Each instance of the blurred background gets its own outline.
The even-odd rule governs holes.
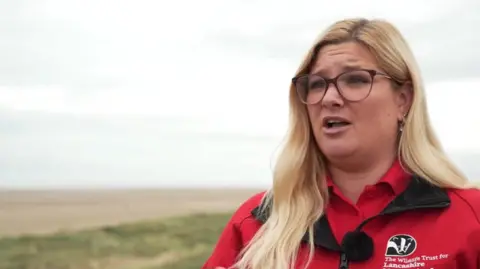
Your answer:
[[[336,20],[349,17],[383,18],[393,22],[407,38],[419,62],[426,86],[429,109],[434,126],[450,157],[472,181],[480,181],[480,105],[480,34],[480,2],[475,0],[360,1],[182,0],[173,1],[93,0],[1,0],[0,9],[0,269],[180,269],[199,268],[206,259],[231,213],[245,198],[270,186],[272,167],[276,153],[287,127],[289,83],[304,55],[320,32]]]

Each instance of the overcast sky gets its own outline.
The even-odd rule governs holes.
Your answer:
[[[0,147],[0,186],[27,187],[142,185],[234,185],[269,184],[271,155],[284,131],[288,113],[287,100],[289,82],[306,51],[320,32],[335,20],[350,17],[384,18],[394,23],[407,38],[418,60],[426,83],[429,108],[436,129],[445,147],[452,152],[467,154],[480,153],[480,65],[480,33],[480,2],[475,0],[369,1],[348,1],[186,0],[167,1],[101,0],[48,0],[13,1],[1,0],[0,5]]]

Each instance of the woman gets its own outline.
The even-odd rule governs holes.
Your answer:
[[[291,123],[288,138],[275,168],[273,187],[270,191],[253,196],[239,208],[226,227],[204,268],[273,269],[308,268],[480,268],[478,245],[480,230],[480,191],[467,188],[468,181],[447,158],[433,131],[427,111],[424,89],[418,66],[406,42],[397,29],[388,22],[379,20],[352,19],[336,22],[324,32],[309,52],[292,81],[290,93]]]

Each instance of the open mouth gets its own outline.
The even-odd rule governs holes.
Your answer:
[[[342,127],[352,124],[349,122],[344,120],[334,119],[327,119],[325,120],[324,121],[324,127],[329,128],[327,129],[334,128]]]

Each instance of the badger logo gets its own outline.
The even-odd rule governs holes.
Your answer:
[[[417,243],[416,241],[412,236],[404,234],[398,234],[400,235],[395,235],[391,237],[388,241],[386,251],[386,256],[407,256],[411,254],[415,251],[417,247]]]

